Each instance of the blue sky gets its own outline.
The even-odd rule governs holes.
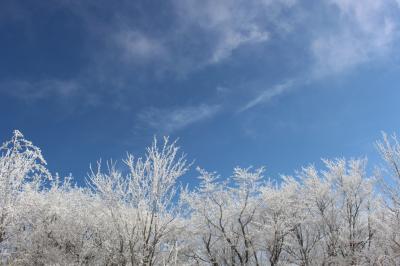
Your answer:
[[[320,158],[368,156],[373,163],[378,161],[373,144],[382,131],[399,132],[400,92],[398,86],[400,79],[399,52],[400,1],[391,0],[368,0],[362,1],[340,0],[307,1],[285,0],[242,0],[97,1],[29,1],[5,0],[0,2],[0,136],[3,141],[10,137],[13,129],[20,129],[26,136],[42,149],[51,170],[65,175],[72,172],[79,182],[85,177],[90,165],[100,159],[119,159],[128,151],[140,155],[154,135],[170,135],[173,139],[178,138],[183,150],[196,165],[229,176],[234,166],[266,166],[268,176],[288,174],[308,163],[319,163]],[[183,181],[191,182],[196,173],[191,173]]]

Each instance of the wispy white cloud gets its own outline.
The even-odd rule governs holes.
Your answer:
[[[203,120],[208,119],[212,117],[218,113],[221,109],[219,105],[202,104],[197,106],[188,106],[176,108],[159,109],[157,108],[149,108],[145,110],[138,114],[138,120],[142,123],[155,130],[164,134],[169,134],[182,129],[190,125]]]
[[[269,36],[268,32],[262,30],[255,25],[252,25],[252,28],[247,29],[245,32],[226,31],[223,35],[221,41],[217,45],[214,50],[209,61],[211,63],[217,63],[224,59],[229,57],[234,50],[241,46],[245,44],[255,43],[259,43],[264,42],[268,40]]]
[[[121,56],[124,61],[135,62],[145,62],[157,60],[167,55],[167,49],[163,46],[162,41],[147,36],[143,33],[138,31],[132,30],[124,30],[126,31],[121,31],[115,34],[114,38],[117,48],[119,48]]]
[[[305,71],[298,77],[294,80],[289,77],[290,81],[281,83],[272,88],[259,91],[254,98],[244,104],[237,112],[242,112],[264,103],[268,103],[272,99],[290,90],[295,89],[301,84],[309,83],[326,77],[330,75],[334,75],[350,71],[356,67],[374,60],[379,60],[390,54],[396,41],[398,40],[399,28],[400,5],[394,0],[384,0],[380,1],[370,0],[363,1],[341,0],[328,0],[323,2],[321,8],[325,8],[331,16],[324,21],[323,27],[313,26],[313,36],[310,40],[311,57],[311,62],[304,65]],[[318,21],[311,20],[316,24]]]
[[[290,80],[283,83],[281,83],[271,88],[268,88],[259,92],[256,96],[249,101],[238,110],[238,113],[240,113],[250,109],[258,105],[267,103],[273,99],[288,91],[292,88],[294,84],[294,80]]]
[[[380,1],[370,0],[362,1],[340,0],[329,1],[332,15],[336,16],[335,23],[329,27],[324,28],[320,31],[312,42],[311,47],[315,62],[314,69],[314,74],[319,75],[324,75],[341,72],[377,58],[388,53],[398,34],[398,22],[399,10],[396,10],[398,6],[393,0],[384,0]]]
[[[231,56],[234,50],[251,44],[264,43],[270,39],[270,35],[268,27],[272,28],[276,26],[275,24],[282,24],[282,28],[288,29],[289,21],[276,19],[281,16],[282,10],[289,8],[295,5],[297,1],[293,0],[280,0],[276,1],[254,0],[249,1],[235,0],[227,0],[215,1],[211,0],[199,1],[195,1],[175,0],[177,10],[180,16],[181,26],[187,30],[201,29],[201,33],[205,35],[209,38],[208,43],[209,55],[202,64],[216,64]]]
[[[44,80],[35,81],[17,80],[4,82],[0,83],[0,90],[10,95],[21,99],[27,101],[34,101],[49,97],[50,96],[55,96],[64,98],[69,97],[79,92],[81,85],[77,82],[73,80],[44,79]]]
[[[314,76],[318,78],[347,71],[357,66],[389,54],[398,38],[398,28],[400,13],[400,0],[367,0],[363,1],[343,0],[327,0],[308,3],[295,0],[173,0],[166,12],[171,18],[162,29],[154,26],[163,23],[162,19],[153,24],[151,23],[154,10],[145,10],[143,6],[126,2],[112,8],[109,19],[105,20],[95,10],[101,10],[106,13],[107,4],[102,1],[77,2],[63,1],[62,8],[69,7],[78,18],[82,19],[86,35],[84,37],[89,49],[82,51],[88,59],[73,79],[65,81],[50,77],[35,82],[21,81],[4,82],[0,84],[1,91],[25,100],[41,99],[52,95],[65,96],[77,95],[89,90],[88,100],[102,97],[116,101],[124,102],[133,91],[142,89],[153,90],[146,82],[159,77],[176,81],[181,77],[212,65],[226,62],[230,58],[235,68],[230,68],[245,72],[240,82],[261,84],[260,80],[266,79],[261,69],[271,67],[267,64],[281,64],[283,71],[290,69],[290,74],[283,75],[281,80],[268,79],[268,85],[273,81],[280,84],[272,88],[250,90],[254,98],[240,106],[239,112],[245,111],[270,100],[298,86],[298,82],[279,82],[301,76]],[[229,93],[222,93],[222,89],[218,92],[219,98],[225,107],[228,101],[237,102],[246,85],[235,87],[233,79],[223,83],[229,85]],[[303,68],[299,71],[292,71],[287,55],[289,50],[299,52],[299,57],[292,60]],[[242,53],[240,58],[249,69],[239,68],[242,62],[235,61],[235,51],[262,47],[264,49],[254,49],[257,53]],[[186,118],[179,110],[173,108],[165,110],[173,113],[167,118],[171,121]],[[163,116],[156,110],[146,112],[147,117],[155,118]],[[271,63],[261,60],[250,65],[249,61],[258,57],[271,59]],[[209,115],[204,108],[197,106],[203,116]],[[176,128],[183,127],[189,122],[177,122]],[[140,6],[140,18],[133,16]],[[202,120],[197,116],[193,114],[193,120]],[[317,9],[324,17],[314,13]],[[186,111],[190,112],[193,108],[188,107]],[[181,71],[183,75],[174,75]]]

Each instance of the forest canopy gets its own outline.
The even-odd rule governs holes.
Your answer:
[[[372,173],[366,172],[367,160],[363,158],[347,160],[343,158],[323,160],[325,166],[321,170],[312,165],[303,167],[292,176],[283,176],[275,180],[265,179],[264,168],[235,168],[231,177],[225,178],[197,167],[200,183],[197,187],[191,189],[181,186],[179,181],[191,167],[175,142],[171,142],[168,138],[155,139],[141,158],[129,153],[123,161],[124,167],[116,167],[116,163],[112,161],[92,167],[83,187],[76,186],[72,177],[61,177],[50,172],[39,148],[24,138],[23,134],[16,130],[11,139],[1,145],[0,170],[0,263],[15,265],[246,265],[399,265],[400,259],[400,145],[396,137],[383,134],[382,139],[376,142],[376,148],[385,163]]]

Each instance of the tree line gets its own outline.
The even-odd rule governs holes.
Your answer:
[[[220,265],[400,265],[400,145],[396,137],[383,134],[382,139],[375,143],[385,165],[378,167],[370,174],[366,171],[367,159],[342,159],[324,160],[323,170],[311,165],[304,167],[292,176],[283,176],[273,180],[264,177],[264,168],[235,168],[231,177],[225,178],[197,167],[200,183],[196,188],[190,188],[180,185],[179,179],[187,173],[191,165],[180,151],[177,143],[165,138],[158,142],[155,138],[142,157],[135,157],[129,153],[123,163],[123,167],[112,161],[91,167],[84,187],[75,186],[72,177],[59,177],[48,170],[40,149],[24,138],[21,132],[15,130],[12,138],[1,146],[0,169],[0,263],[10,265]]]

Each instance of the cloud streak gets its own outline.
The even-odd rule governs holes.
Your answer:
[[[35,81],[17,80],[4,82],[0,83],[0,91],[4,91],[5,93],[28,102],[39,100],[46,98],[50,95],[54,95],[58,97],[70,97],[78,93],[81,89],[81,85],[77,82],[73,80],[44,79],[44,80]]]
[[[294,82],[295,81],[291,80],[277,85],[271,88],[269,88],[258,93],[254,98],[249,101],[243,106],[238,110],[238,113],[241,113],[257,106],[257,105],[264,104],[269,102],[274,98],[279,96],[284,93],[285,93],[291,89],[294,85]]]
[[[154,108],[150,108],[146,109],[139,113],[137,117],[140,122],[153,129],[161,133],[166,134],[170,134],[177,131],[185,128],[197,122],[203,121],[211,118],[217,114],[222,108],[218,105],[201,104],[196,106],[187,106],[183,107],[162,109]]]

